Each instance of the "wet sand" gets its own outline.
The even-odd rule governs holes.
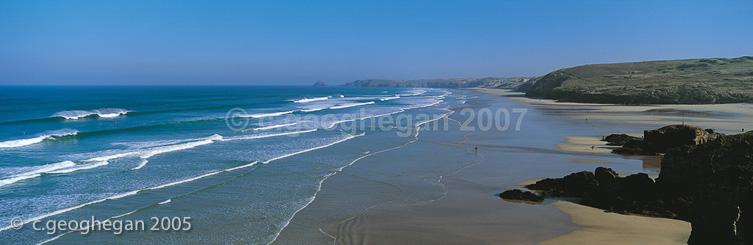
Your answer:
[[[686,114],[685,122],[729,132],[753,122],[753,115],[748,104],[700,106],[631,106],[567,103],[525,98],[505,90],[472,90],[472,95],[463,106],[476,109],[525,108],[529,109],[521,131],[509,130],[502,132],[464,132],[461,140],[458,132],[422,132],[419,141],[403,148],[366,158],[327,180],[316,200],[294,218],[282,237],[311,237],[310,241],[344,244],[571,244],[575,241],[579,244],[666,244],[685,243],[690,231],[689,223],[676,220],[610,213],[565,201],[548,200],[541,205],[506,202],[497,196],[500,192],[532,183],[541,178],[558,178],[577,171],[592,171],[599,166],[609,167],[622,174],[644,172],[655,178],[659,170],[661,156],[622,156],[610,153],[614,146],[608,146],[600,138],[612,133],[625,133],[639,137],[643,130],[671,124]],[[426,178],[426,188],[417,182],[403,183],[391,180],[392,176],[402,176],[408,166],[442,166],[453,165],[456,170],[439,171],[435,177]],[[424,192],[437,194],[435,199],[395,205],[408,197]],[[373,176],[374,167],[390,178]],[[391,169],[380,167],[385,163],[400,162]],[[346,202],[363,209],[344,210]],[[458,107],[452,117],[462,122]],[[317,230],[313,235],[311,227]]]
[[[684,221],[611,213],[565,201],[541,205],[533,205],[501,201],[496,195],[502,190],[494,187],[492,183],[478,184],[479,180],[489,179],[496,175],[500,178],[509,177],[495,170],[494,159],[508,157],[509,153],[483,151],[486,160],[441,181],[448,188],[448,195],[444,199],[421,206],[401,209],[379,214],[359,217],[339,225],[337,234],[359,234],[360,238],[369,237],[365,241],[389,244],[571,244],[575,241],[579,244],[684,244],[689,236],[690,224]],[[577,136],[559,135],[554,145],[559,151],[572,153],[576,156],[569,160],[574,163],[611,167],[616,164],[624,164],[623,157],[609,153],[615,146],[609,146],[598,136]],[[561,224],[562,216],[551,212],[551,206],[569,216],[570,221],[579,228],[562,236],[541,240],[546,236],[569,230],[573,227]],[[642,169],[658,171],[660,157],[633,157],[643,162]],[[466,145],[484,145],[484,149],[500,143],[499,139],[471,138]],[[533,183],[541,178],[520,180],[516,185],[521,186]],[[569,113],[568,117],[573,121],[578,121],[581,116],[577,111]],[[526,233],[531,235],[510,235],[506,230]],[[548,214],[546,219],[533,222],[543,212]],[[528,153],[532,149],[519,148],[520,153]],[[627,133],[638,137],[640,131]],[[657,172],[641,171],[648,172],[655,178]],[[552,228],[551,223],[560,224]],[[543,233],[542,226],[549,231]],[[539,176],[540,177],[562,177],[560,176]],[[604,105],[585,105],[599,107]],[[541,155],[549,151],[542,150]]]

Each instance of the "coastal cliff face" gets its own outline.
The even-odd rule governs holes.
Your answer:
[[[544,76],[530,88],[525,96],[532,97],[541,97],[560,101],[621,104],[706,104],[747,102],[753,100],[753,57],[747,56],[738,58],[728,59],[723,58],[655,61],[628,63],[587,65],[557,70]]]
[[[343,86],[362,87],[415,87],[438,88],[486,88],[509,89],[514,89],[517,91],[524,91],[530,88],[540,77],[511,77],[507,78],[493,77],[485,78],[468,78],[446,79],[432,79],[410,80],[394,80],[376,79],[358,80],[344,84]]]
[[[562,178],[542,180],[527,186],[528,189],[537,191],[541,196],[529,192],[519,191],[507,191],[500,195],[502,198],[540,202],[545,196],[558,197],[578,197],[581,204],[616,212],[623,212],[686,220],[691,222],[692,230],[688,244],[750,244],[753,240],[753,132],[734,135],[719,134],[693,126],[685,125],[671,125],[660,129],[645,131],[645,143],[665,144],[652,146],[666,153],[662,160],[660,173],[656,181],[641,173],[620,177],[611,169],[600,167],[593,172],[584,171],[571,174]]]
[[[721,136],[717,139],[700,145],[675,148],[668,151],[662,161],[661,173],[656,182],[669,190],[693,196],[692,232],[688,244],[743,244],[753,242],[753,131],[742,134]]]

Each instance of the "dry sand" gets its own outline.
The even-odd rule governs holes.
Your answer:
[[[539,243],[545,245],[574,244],[686,244],[692,227],[689,222],[679,220],[612,213],[607,213],[602,210],[565,201],[558,201],[551,204],[563,212],[569,214],[573,223],[582,226],[582,230],[575,231],[569,234]]]
[[[736,133],[753,129],[753,104],[747,103],[696,105],[655,105],[635,106],[583,103],[559,102],[548,99],[541,99],[524,97],[524,93],[503,89],[472,89],[480,92],[507,97],[522,104],[549,109],[570,109],[575,108],[593,110],[589,113],[575,114],[570,119],[586,120],[602,120],[630,124],[642,124],[655,125],[659,127],[674,124],[687,124],[699,126],[705,128],[711,128],[726,133]]]

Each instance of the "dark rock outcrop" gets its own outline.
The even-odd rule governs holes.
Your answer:
[[[694,204],[692,223],[692,232],[688,244],[746,244],[753,240],[753,172],[749,167],[736,166],[713,173],[705,183],[698,190]]]
[[[672,190],[679,193],[685,193],[694,197],[692,221],[693,230],[688,244],[738,244],[751,243],[753,239],[753,132],[748,132],[743,134],[718,136],[716,140],[696,146],[676,148],[668,151],[662,161],[661,175],[656,181],[668,190]]]
[[[500,194],[499,196],[504,199],[513,200],[517,200],[533,202],[538,203],[542,202],[544,199],[543,197],[539,196],[534,193],[528,191],[524,191],[516,189],[512,189],[514,190],[508,190]]]
[[[317,87],[325,87],[329,86],[329,84],[323,81],[320,80],[318,81],[312,86]]]
[[[753,242],[753,132],[734,135],[721,135],[695,127],[674,125],[650,132],[646,139],[665,144],[666,154],[662,161],[661,171],[656,181],[652,180],[648,175],[640,173],[620,178],[612,169],[599,167],[593,172],[578,172],[559,179],[545,179],[526,187],[532,190],[537,190],[544,196],[579,198],[581,204],[617,212],[623,212],[688,220],[692,225],[692,232],[688,244],[744,244]],[[661,146],[653,145],[646,148],[654,150]]]
[[[559,179],[544,179],[526,187],[532,190],[540,191],[543,196],[558,197],[572,197],[579,198],[581,204],[621,213],[631,213],[662,217],[690,220],[691,208],[685,197],[663,195],[654,181],[646,173],[639,173],[620,178],[616,172],[609,168],[599,167],[593,172],[585,171],[574,173]]]
[[[607,145],[616,146],[622,146],[626,144],[628,142],[638,138],[625,134],[611,134],[607,136],[602,140],[608,142]]]
[[[715,139],[721,134],[715,133],[711,130],[705,130],[697,126],[685,125],[672,125],[653,130],[645,130],[643,139],[634,138],[625,143],[621,148],[617,148],[612,152],[619,154],[648,155],[655,155],[661,153],[665,153],[669,149],[686,146],[694,146],[702,144]]]

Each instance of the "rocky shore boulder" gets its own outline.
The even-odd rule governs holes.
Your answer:
[[[512,200],[529,201],[527,202],[541,203],[544,199],[545,198],[540,196],[528,191],[523,191],[518,189],[514,189],[512,190],[508,190],[500,194],[499,196],[504,199]]]
[[[625,134],[611,134],[607,136],[601,141],[604,141],[608,142],[607,145],[616,146],[622,146],[632,140],[637,139],[637,137],[635,137]]]
[[[653,130],[645,130],[643,139],[632,139],[626,143],[620,148],[613,150],[614,153],[621,154],[644,155],[654,155],[667,152],[667,150],[679,147],[700,145],[718,138],[721,134],[715,133],[712,129],[705,130],[697,126],[685,125],[672,125]]]
[[[635,174],[620,178],[615,171],[609,168],[599,167],[593,172],[585,171],[573,173],[563,178],[545,179],[527,186],[528,189],[539,191],[543,196],[556,197],[572,197],[579,198],[581,204],[620,213],[631,213],[662,217],[690,220],[691,214],[691,207],[687,196],[665,195],[656,184],[653,179],[644,173]]]

